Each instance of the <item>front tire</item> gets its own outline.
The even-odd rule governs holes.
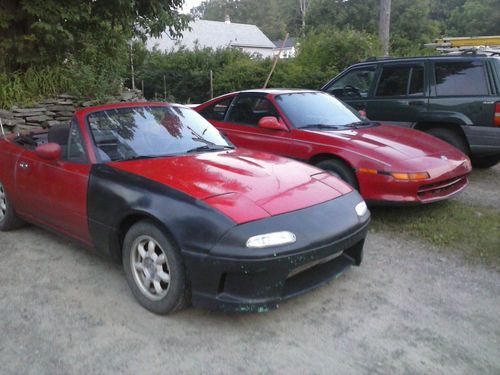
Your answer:
[[[316,164],[315,166],[326,171],[330,172],[330,173],[346,182],[354,188],[354,189],[359,190],[358,182],[355,175],[350,167],[340,160],[328,159],[330,160],[324,160]]]
[[[179,250],[173,241],[169,239],[159,227],[150,221],[141,221],[131,227],[125,236],[122,254],[122,260],[127,282],[135,297],[141,305],[151,312],[162,315],[171,313],[184,307],[188,300],[188,291],[184,266]]]
[[[17,215],[8,198],[4,186],[0,181],[0,231],[9,231],[23,226],[24,221],[20,219]]]

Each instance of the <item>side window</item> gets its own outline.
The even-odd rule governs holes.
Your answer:
[[[375,66],[370,66],[352,70],[342,77],[326,90],[329,93],[340,98],[352,98],[367,97],[371,85],[375,74]]]
[[[410,82],[409,84],[408,95],[412,96],[423,95],[424,93],[424,68],[422,67],[413,67],[411,71]]]
[[[273,116],[278,117],[278,113],[271,102],[265,98],[258,96],[251,96],[245,95],[237,98],[230,111],[228,119],[229,122],[239,123],[245,125],[256,126],[261,118],[267,116]]]
[[[73,121],[71,125],[69,137],[67,154],[66,160],[76,163],[87,163],[87,158],[84,145],[83,139],[77,122]]]
[[[413,96],[424,95],[424,72],[423,67],[399,66],[384,66],[382,72],[376,92],[376,96],[381,97],[406,96],[409,95]]]
[[[227,99],[222,100],[203,109],[200,113],[202,116],[208,120],[223,121],[229,106],[233,99],[232,97]]]
[[[488,95],[487,84],[483,64],[478,61],[462,61],[460,62],[443,62],[435,63],[435,70],[436,94],[439,96],[455,96],[478,95]]]

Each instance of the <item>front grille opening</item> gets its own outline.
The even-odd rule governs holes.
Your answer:
[[[364,239],[363,239],[344,251],[342,254],[335,258],[324,263],[318,264],[306,269],[300,273],[294,274],[292,269],[291,275],[285,282],[283,293],[283,298],[288,298],[307,292],[307,291],[320,286],[337,277],[347,268],[352,265],[359,265],[362,259]]]
[[[448,195],[458,190],[464,186],[467,182],[467,178],[465,175],[457,178],[450,179],[436,183],[432,184],[424,185],[419,188],[417,194],[422,199]]]

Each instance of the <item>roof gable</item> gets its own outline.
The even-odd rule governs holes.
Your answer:
[[[160,50],[172,50],[184,46],[189,49],[194,49],[197,44],[201,48],[209,47],[213,49],[231,47],[253,47],[271,49],[275,49],[274,45],[259,28],[255,25],[202,20],[191,21],[189,26],[192,30],[185,30],[181,39],[173,41],[165,31],[160,38],[149,38],[147,42],[147,48],[152,49],[156,44]]]

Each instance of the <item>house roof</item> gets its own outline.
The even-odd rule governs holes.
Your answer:
[[[291,37],[287,39],[285,44],[283,48],[291,48],[295,47],[296,43],[296,42],[295,38]],[[276,48],[281,48],[283,44],[283,40],[276,40],[272,42],[274,44]]]
[[[273,49],[276,47],[256,25],[244,24],[202,20],[191,21],[189,26],[192,30],[185,30],[181,39],[172,41],[167,32],[162,33],[161,38],[149,38],[147,41],[147,49],[153,49],[156,45],[158,49],[168,51],[177,49],[183,46],[192,50],[197,45],[201,48],[209,47],[213,49],[231,47],[242,47]]]

